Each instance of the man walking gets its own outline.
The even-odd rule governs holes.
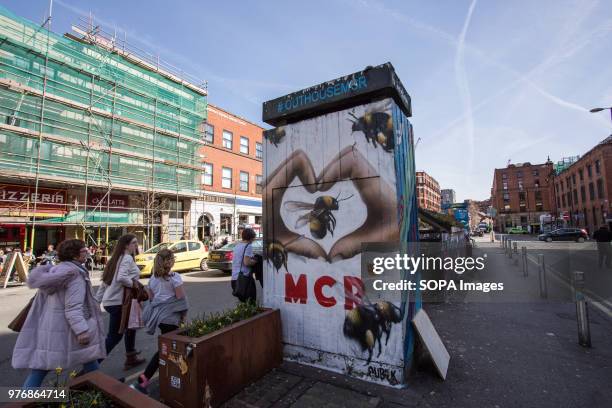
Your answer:
[[[606,225],[602,225],[593,235],[593,238],[597,241],[598,255],[598,263],[600,268],[602,267],[604,256],[605,258],[605,263],[606,267],[610,267],[611,263],[611,250],[610,243],[612,240],[612,233],[608,229]]]

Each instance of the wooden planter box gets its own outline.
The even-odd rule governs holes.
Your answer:
[[[217,407],[244,388],[264,375],[269,371],[282,363],[281,322],[279,310],[264,309],[265,311],[255,316],[199,338],[183,336],[181,329],[159,336],[159,349],[160,363],[159,372],[160,400],[169,406],[178,408]]]
[[[122,383],[98,370],[98,371],[91,372],[76,378],[70,382],[69,388],[73,390],[79,390],[96,389],[102,392],[119,407],[128,408],[139,408],[143,407],[152,408],[163,408],[167,406],[130,387],[129,385]],[[15,408],[20,407],[36,407],[38,403],[14,403],[6,406]]]

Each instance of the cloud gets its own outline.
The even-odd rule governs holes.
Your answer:
[[[454,64],[455,76],[458,90],[466,113],[465,130],[468,143],[468,173],[471,173],[474,163],[474,122],[472,112],[472,105],[470,89],[465,68],[464,53],[466,35],[473,13],[477,0],[472,0],[460,34],[458,38]]]

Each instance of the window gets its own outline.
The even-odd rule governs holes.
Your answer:
[[[539,171],[536,169],[534,169],[533,172],[533,176],[537,177],[538,175],[539,177]]]
[[[574,189],[573,192],[573,202],[576,206],[578,203],[578,194],[576,189]]]
[[[523,183],[522,179],[519,179],[518,182],[518,188],[521,192],[523,189]]]
[[[599,175],[601,170],[600,167],[600,162],[601,161],[597,160],[595,162],[595,171],[597,175]]]
[[[591,181],[591,183],[589,183],[589,196],[590,200],[594,200],[595,198],[595,192],[594,185]]]
[[[567,205],[570,206],[572,205],[572,198],[571,193],[569,190],[567,193]]]
[[[503,198],[505,202],[511,201],[510,200],[509,193],[503,193]]]
[[[261,194],[262,193],[262,189],[263,179],[262,175],[256,175],[256,192],[257,194]]]
[[[572,184],[575,185],[576,185],[576,175],[574,174],[572,174]]]
[[[232,187],[232,169],[223,167],[222,170],[222,187],[231,189]]]
[[[524,202],[526,197],[526,196],[525,192],[519,192],[518,195],[519,197],[519,201]]]
[[[579,180],[581,181],[585,180],[584,179],[583,169],[579,169]]]
[[[189,251],[196,251],[200,250],[201,246],[201,244],[196,242],[188,242],[188,245]]]
[[[226,130],[223,130],[223,147],[230,149],[232,149],[233,139],[233,134],[230,132]]]
[[[535,187],[538,188],[540,187],[539,179],[535,179],[534,184]]]
[[[584,186],[582,186],[580,187],[581,193],[581,201],[584,203],[586,200],[586,191]],[[592,186],[592,183],[591,184]]]
[[[566,201],[565,197],[566,198],[564,194],[561,196],[562,202],[562,206],[565,207],[566,205]]]
[[[202,168],[203,166],[202,183],[202,184],[210,186],[214,185],[213,184],[213,165],[209,163],[203,163]]]
[[[261,159],[263,159],[263,147],[262,143],[256,142],[256,158]]]
[[[508,185],[507,181],[503,181],[503,188],[504,190],[508,190]]]
[[[503,180],[507,180],[507,174],[506,173],[502,173],[502,178]]]
[[[536,202],[537,203],[542,201],[542,192],[538,190],[539,191],[535,191],[534,195]]]
[[[204,140],[205,141],[212,144],[213,142],[214,144],[214,126],[208,123],[205,125]]]
[[[589,178],[593,177],[592,176],[592,167],[589,163],[589,165],[587,165],[587,173]]]
[[[598,199],[603,199],[604,197],[604,190],[603,181],[602,179],[598,179],[597,182]]]
[[[240,171],[240,191],[248,192],[249,190],[249,174],[246,172]]]
[[[187,246],[185,242],[180,242],[176,244],[171,248],[171,251],[174,253],[186,252],[187,250]]]
[[[247,137],[241,136],[240,139],[240,152],[244,154],[249,154],[249,140]]]

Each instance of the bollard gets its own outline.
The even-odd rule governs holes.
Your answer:
[[[521,250],[523,262],[523,273],[524,277],[527,277],[528,275],[528,267],[527,250],[526,246],[522,246]]]
[[[578,333],[579,344],[584,347],[591,347],[590,327],[587,303],[583,293],[584,285],[584,272],[578,271],[574,271],[572,275],[573,285],[575,295],[577,319]]]
[[[491,236],[491,242],[493,242],[494,244],[495,240],[495,234],[493,230],[492,229],[490,234]]]
[[[538,254],[539,277],[540,297],[543,298],[547,298],[547,282],[545,262],[544,258],[544,254]]]
[[[513,241],[509,240],[507,246],[507,254],[510,259],[512,259],[512,242]]]
[[[513,250],[515,254],[518,254],[518,243],[519,242],[515,241],[513,243]]]

